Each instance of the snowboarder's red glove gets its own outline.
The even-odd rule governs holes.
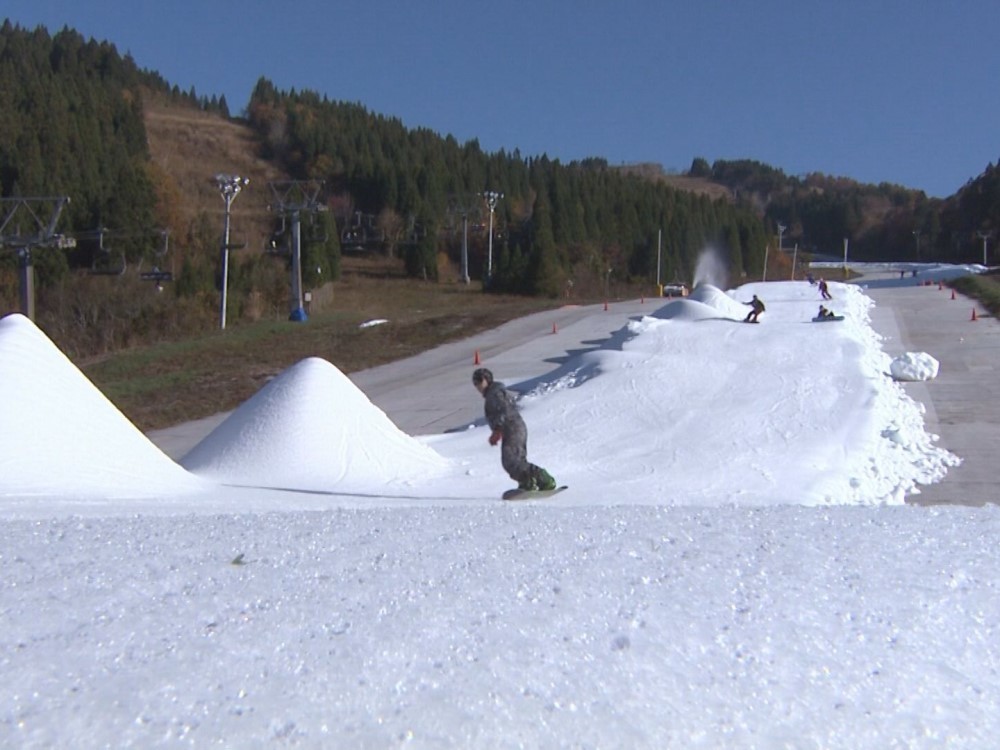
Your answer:
[[[494,430],[491,434],[489,438],[489,444],[494,447],[502,438],[502,430]]]

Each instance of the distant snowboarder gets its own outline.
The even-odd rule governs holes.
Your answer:
[[[503,467],[510,477],[518,482],[518,489],[526,491],[547,491],[556,489],[556,481],[547,471],[527,461],[527,428],[516,404],[516,396],[505,388],[502,382],[495,381],[492,372],[485,368],[479,368],[473,373],[472,380],[475,387],[484,397],[485,417],[492,431],[489,440],[491,446],[501,442],[501,459]]]
[[[823,305],[820,305],[818,313],[812,320],[814,322],[820,322],[843,321],[845,316],[841,315],[838,315]]]
[[[766,310],[764,303],[754,294],[751,302],[745,303],[752,308],[744,320],[744,322],[751,323],[759,323],[758,316]]]
[[[818,283],[818,287],[822,297],[824,300],[828,300],[832,299],[832,295],[829,293],[828,286],[827,282],[821,278]]]

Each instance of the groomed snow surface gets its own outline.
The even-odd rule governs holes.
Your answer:
[[[309,358],[277,376],[177,464],[149,443],[31,323],[17,314],[0,320],[0,568],[0,747],[415,747],[772,748],[992,747],[1000,727],[999,515],[996,508],[913,507],[902,501],[959,462],[924,431],[922,409],[899,386],[867,316],[872,302],[856,287],[831,283],[838,323],[814,324],[820,294],[806,282],[777,282],[724,291],[703,283],[689,298],[671,301],[540,379],[496,370],[496,376],[521,391],[531,457],[572,488],[552,501],[504,503],[497,498],[510,485],[482,422],[447,434],[417,438],[405,435],[329,362]],[[740,323],[755,292],[768,305],[759,325]],[[441,393],[441,399],[480,398],[470,385],[467,393]]]

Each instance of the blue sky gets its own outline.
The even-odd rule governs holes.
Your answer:
[[[258,78],[265,75],[280,89],[311,89],[336,100],[358,102],[370,110],[465,141],[476,137],[486,151],[519,149],[522,156],[546,155],[563,161],[600,156],[612,163],[655,162],[670,170],[687,170],[693,158],[759,160],[794,175],[816,171],[872,183],[889,182],[923,190],[935,197],[948,197],[1000,156],[999,46],[993,38],[1000,25],[1000,4],[994,0],[829,2],[620,0],[604,2],[560,0],[447,0],[420,2],[302,0],[292,5],[265,0],[133,1],[5,0],[0,15],[26,28],[43,25],[54,33],[67,25],[88,37],[108,41],[181,89],[225,96],[233,114],[243,109]]]

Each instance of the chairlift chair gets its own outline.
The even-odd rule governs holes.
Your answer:
[[[120,276],[124,274],[127,268],[127,262],[124,253],[117,253],[120,262],[112,264],[110,260],[114,254],[109,250],[103,250],[100,255],[95,256],[89,273],[92,275],[115,275]]]

